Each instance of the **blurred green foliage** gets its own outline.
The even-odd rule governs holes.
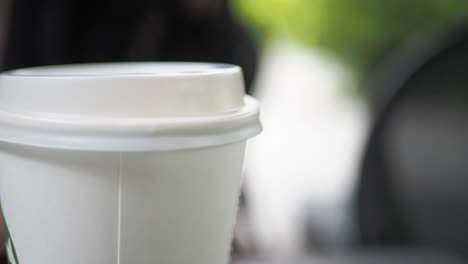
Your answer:
[[[468,18],[468,1],[464,0],[235,0],[234,4],[242,16],[267,40],[272,37],[280,35],[296,39],[309,45],[329,51],[340,59],[359,75],[369,74],[388,52],[406,38],[415,34],[423,34],[447,29],[463,22]]]

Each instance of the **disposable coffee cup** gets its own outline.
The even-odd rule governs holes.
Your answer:
[[[180,63],[109,63],[40,67],[17,70],[1,74],[0,81],[0,197],[6,227],[9,262],[18,264],[219,264],[228,262],[241,179],[241,171],[246,140],[261,131],[256,100],[244,94],[242,75],[240,67],[223,64]]]

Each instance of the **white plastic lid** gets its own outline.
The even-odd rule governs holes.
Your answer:
[[[174,150],[218,145],[241,141],[258,134],[261,130],[258,115],[258,104],[252,97],[245,96],[241,69],[237,66],[225,64],[187,63],[103,63],[93,64],[65,65],[29,68],[6,72],[0,75],[0,140],[13,143],[53,148],[85,150],[122,151]]]

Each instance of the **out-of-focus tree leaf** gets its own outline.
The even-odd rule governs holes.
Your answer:
[[[362,78],[369,74],[378,63],[394,48],[411,35],[429,33],[446,30],[466,21],[468,17],[468,1],[464,0],[235,0],[234,4],[245,18],[252,23],[258,32],[266,39],[280,35],[296,39],[308,45],[328,51],[340,59]]]

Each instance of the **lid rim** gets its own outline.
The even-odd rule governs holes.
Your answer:
[[[119,127],[112,123],[107,123],[100,127],[93,123],[87,123],[53,122],[45,122],[33,116],[20,116],[15,113],[2,112],[3,116],[0,120],[0,141],[16,144],[57,149],[100,151],[156,151],[199,148],[226,144],[245,140],[258,134],[262,130],[259,120],[259,109],[257,101],[249,96],[244,97],[244,107],[225,115],[177,118],[151,118],[139,120],[144,122],[136,122],[121,123]],[[28,123],[28,118],[34,124],[41,127],[35,127]],[[72,125],[81,125],[78,128]]]
[[[52,137],[49,135],[41,135],[36,138],[29,135],[21,135],[15,139],[11,137],[5,137],[4,132],[0,132],[0,142],[20,145],[32,147],[37,147],[51,149],[75,151],[91,151],[114,152],[136,152],[159,151],[168,151],[201,148],[212,147],[234,143],[246,140],[260,134],[263,129],[261,125],[258,123],[247,127],[233,131],[223,133],[199,135],[200,136],[175,136],[147,138],[143,137],[130,139],[123,137],[108,138],[94,137],[83,137],[79,138],[67,137]]]
[[[2,73],[3,77],[8,78],[40,78],[44,80],[59,79],[63,78],[68,79],[82,79],[109,78],[113,79],[118,78],[132,78],[137,77],[157,79],[164,78],[187,78],[203,76],[216,76],[236,73],[241,68],[237,65],[225,63],[207,62],[158,62],[156,63],[148,61],[146,62],[115,62],[93,63],[67,64],[40,66],[9,70]],[[166,72],[162,73],[158,72],[131,72],[99,73],[84,73],[80,74],[76,73],[71,74],[55,74],[51,73],[47,74],[41,74],[36,70],[45,70],[69,68],[78,66],[81,67],[99,66],[103,67],[110,66],[132,66],[132,64],[135,66],[149,66],[157,64],[159,66],[171,66],[169,67],[182,66],[211,67],[209,70],[203,71],[196,71]],[[24,73],[33,71],[37,73]]]

